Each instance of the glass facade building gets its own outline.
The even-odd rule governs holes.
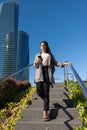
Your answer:
[[[29,65],[29,36],[26,32],[22,31],[19,31],[18,33],[18,37],[17,52],[17,71],[18,71],[24,68]],[[28,68],[24,71],[22,71],[22,72],[18,74],[17,79],[20,80],[29,80],[29,68]]]
[[[18,28],[18,21],[19,9],[19,5],[18,0],[7,0],[7,1],[0,3],[0,78],[3,78],[15,72],[16,70],[17,72],[17,44]]]

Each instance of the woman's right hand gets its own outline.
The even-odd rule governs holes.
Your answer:
[[[42,63],[42,58],[37,58],[36,62],[35,63],[36,65]]]

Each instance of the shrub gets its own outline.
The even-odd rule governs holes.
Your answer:
[[[27,81],[17,81],[12,78],[10,78],[6,80],[1,83],[0,84],[0,108],[4,106],[5,106],[6,103],[14,100],[15,95],[18,96],[16,95],[22,91],[24,91],[30,87],[32,85]]]

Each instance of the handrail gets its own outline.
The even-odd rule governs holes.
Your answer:
[[[28,65],[22,69],[18,71],[17,71],[14,73],[8,76],[3,80],[2,81],[2,82],[8,79],[9,78],[10,78],[21,72],[25,70],[29,67],[33,65],[34,64],[30,64]]]
[[[87,99],[87,86],[85,86],[84,82],[83,82],[78,74],[75,69],[71,64],[70,67],[77,81],[81,88],[86,99]]]
[[[64,79],[66,82],[67,87],[69,83],[68,81],[70,80],[69,77],[70,76],[72,76],[72,81],[74,81],[74,75],[73,74],[68,72],[68,69],[66,65],[64,68]]]
[[[74,65],[69,65],[77,81],[81,88],[86,99],[87,99],[87,86],[85,86],[84,82],[83,82],[78,74],[73,66]],[[10,75],[3,80],[2,81],[2,82],[8,79],[9,78],[10,78],[21,72],[25,70],[29,67],[33,65],[34,64],[30,64],[28,65],[22,69],[18,71],[17,71],[14,73]],[[64,69],[65,73],[66,73],[66,78],[65,76],[66,80],[70,80],[68,78],[68,74],[69,74],[71,73],[68,73],[67,68],[66,69],[65,68],[66,67],[68,66],[66,66],[64,67],[65,71]],[[67,82],[68,84],[68,81]]]

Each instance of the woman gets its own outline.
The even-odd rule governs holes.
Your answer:
[[[57,62],[52,54],[48,45],[48,42],[46,41],[41,41],[40,45],[41,51],[40,53],[36,55],[34,63],[35,67],[36,67],[35,80],[37,90],[37,94],[42,98],[44,102],[44,106],[43,117],[44,121],[48,121],[49,119],[48,115],[49,107],[49,96],[50,84],[53,83],[54,83],[53,72],[54,74],[55,67],[53,66],[57,66],[62,67],[68,64],[69,63],[59,63]]]

